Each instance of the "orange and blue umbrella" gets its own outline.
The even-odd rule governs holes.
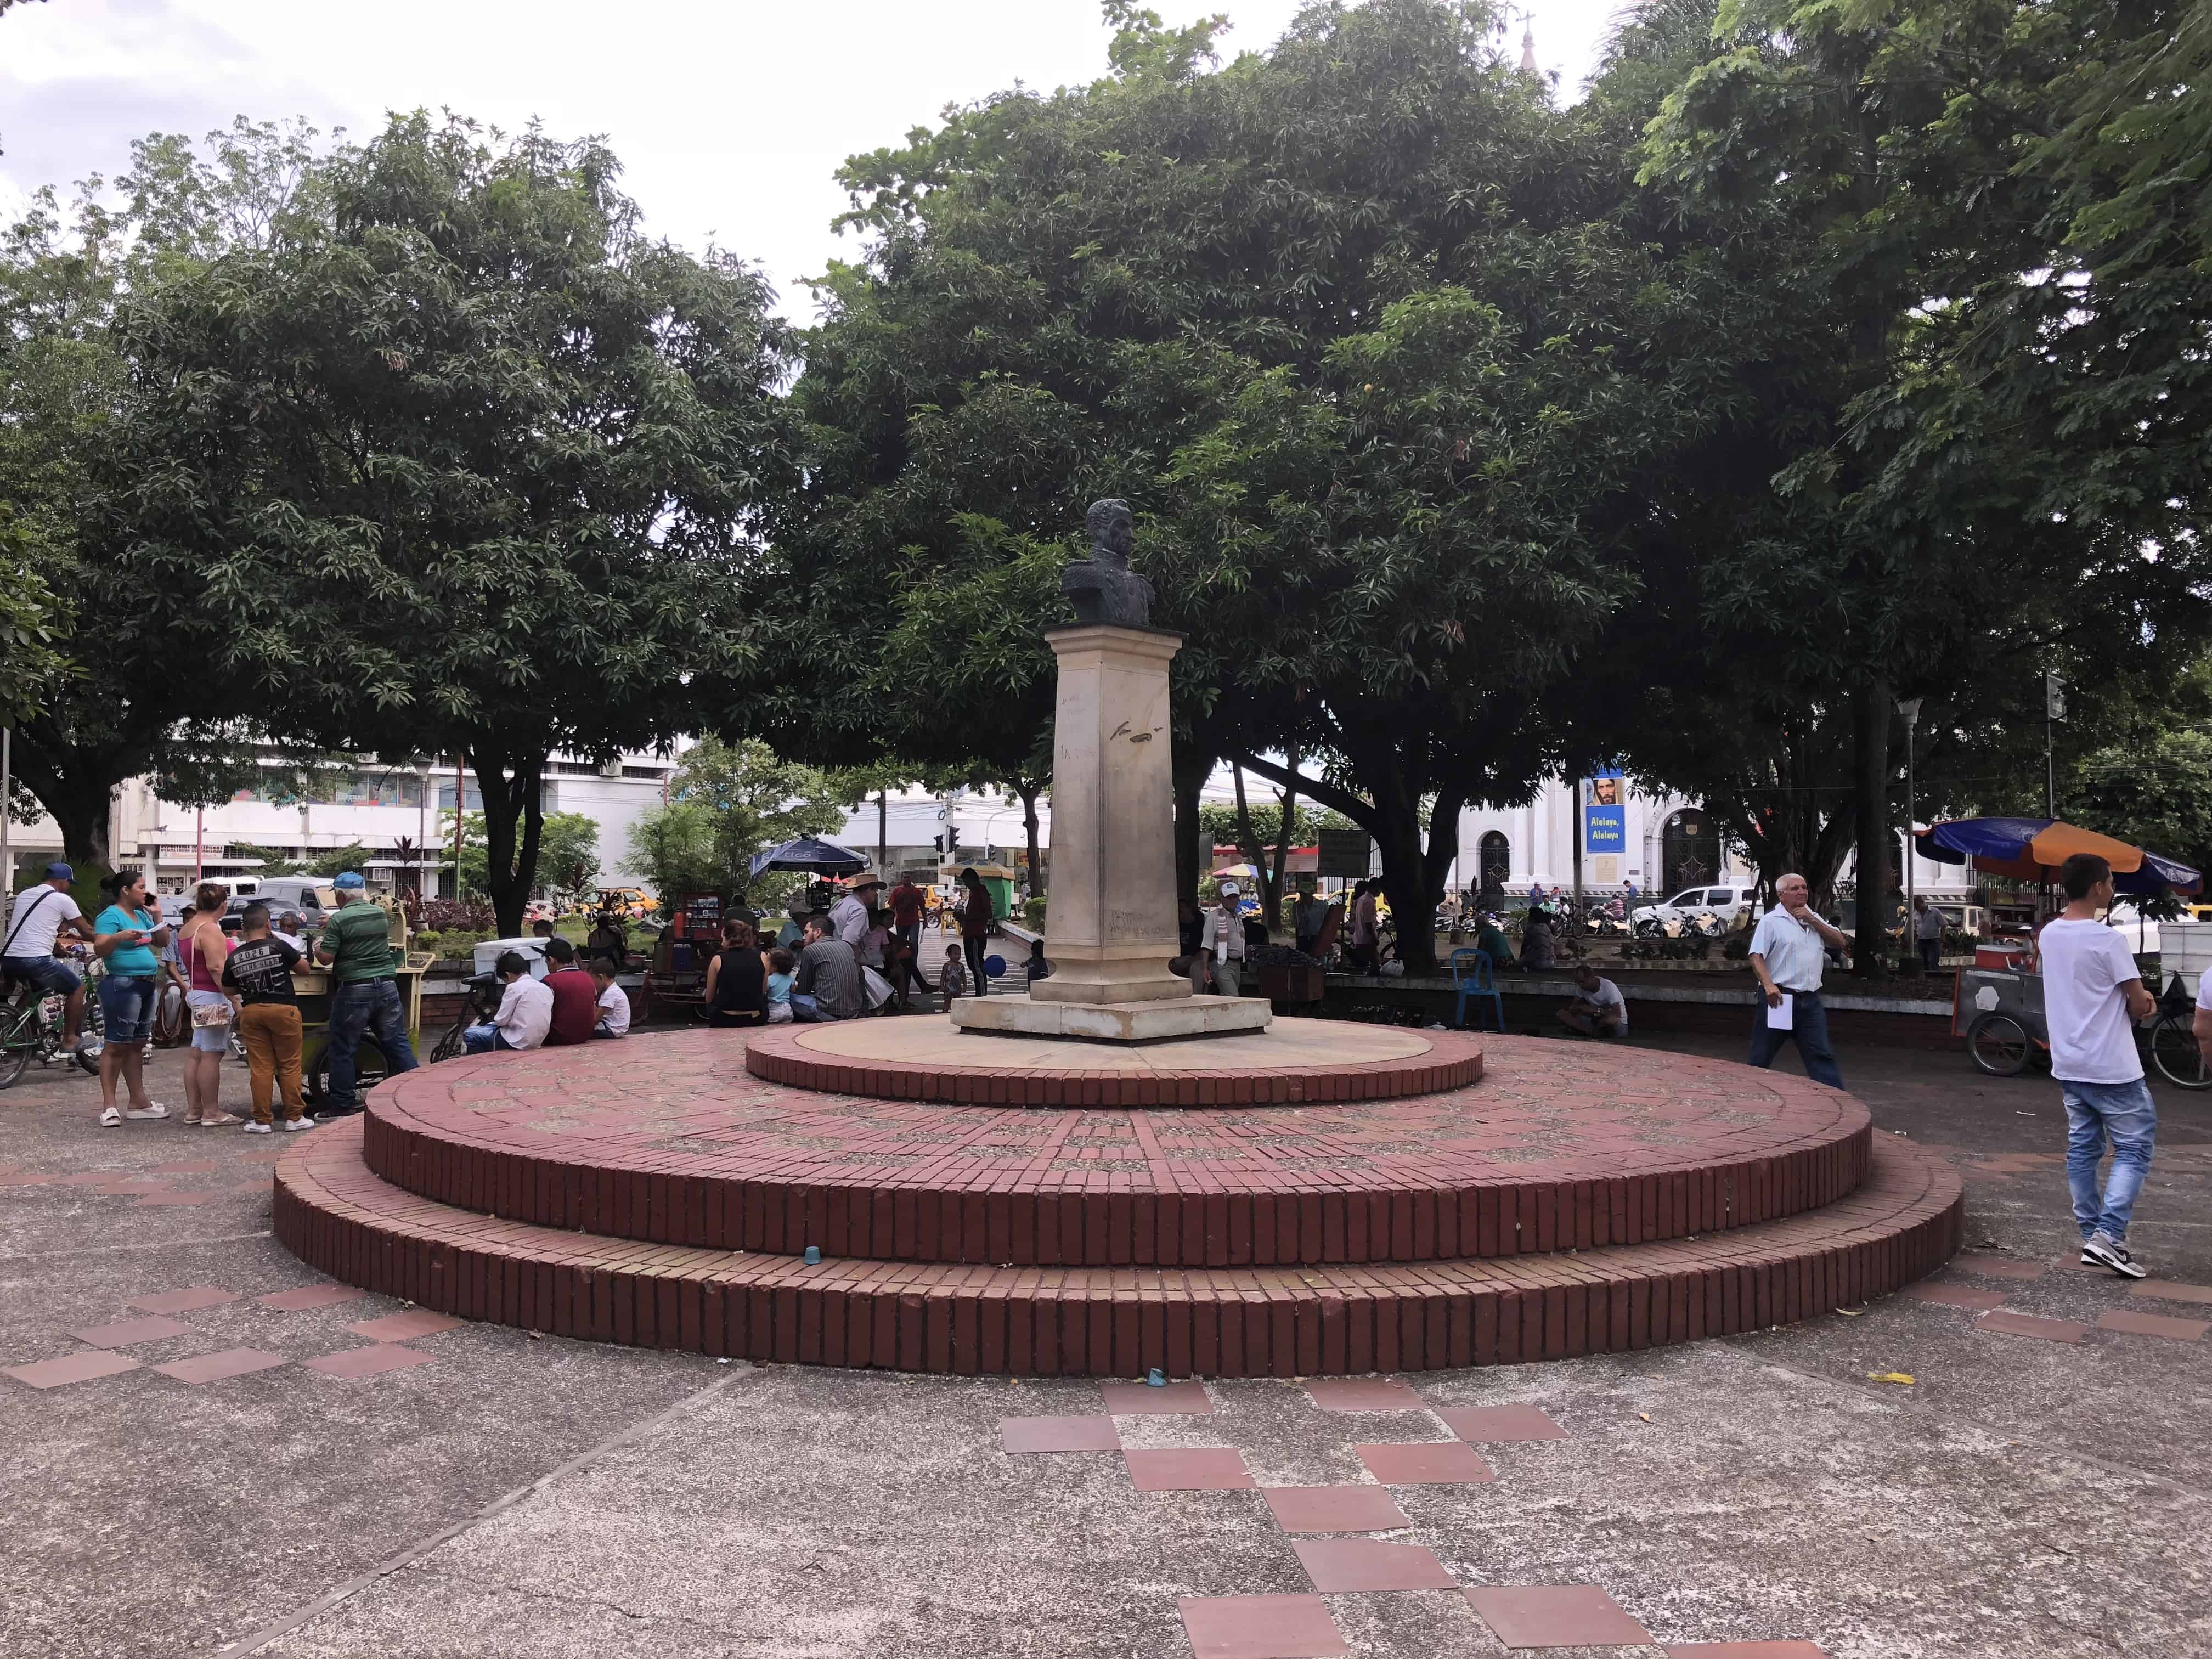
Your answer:
[[[1971,863],[1978,871],[2030,882],[2051,881],[2066,858],[2080,852],[2105,857],[2114,872],[2116,889],[2124,893],[2153,895],[2169,890],[2191,894],[2203,890],[2202,872],[2124,842],[2060,820],[2009,817],[1989,817],[1939,823],[1914,836],[1921,854],[1935,861],[1949,864]]]

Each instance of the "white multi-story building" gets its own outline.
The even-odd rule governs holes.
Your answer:
[[[390,763],[364,757],[319,768],[304,794],[295,769],[271,755],[264,763],[265,783],[240,790],[222,804],[198,809],[161,800],[148,779],[133,780],[117,791],[111,803],[110,846],[115,863],[145,867],[161,890],[179,891],[201,872],[214,879],[246,877],[262,866],[264,854],[301,861],[356,844],[371,851],[363,872],[378,884],[448,893],[453,889],[450,813],[458,797],[470,812],[482,811],[481,791],[450,762]],[[629,861],[631,828],[645,810],[663,801],[675,759],[638,753],[603,766],[562,755],[549,763],[541,788],[544,811],[586,814],[598,823],[601,885],[639,885],[641,874]],[[43,818],[12,827],[9,841],[19,884],[62,852],[58,825]]]

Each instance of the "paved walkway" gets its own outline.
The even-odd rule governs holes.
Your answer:
[[[2048,1079],[1990,1082],[1955,1055],[1846,1049],[1843,1066],[1880,1127],[1942,1149],[1967,1178],[1970,1255],[1917,1291],[1790,1329],[1638,1354],[1470,1371],[1413,1373],[1364,1396],[1334,1382],[1248,1381],[1133,1392],[1094,1382],[917,1377],[729,1364],[461,1324],[327,1285],[269,1237],[268,1163],[284,1143],[161,1123],[98,1130],[96,1084],[36,1073],[0,1101],[0,1476],[13,1513],[0,1553],[0,1646],[36,1654],[1000,1656],[1700,1654],[1723,1659],[2177,1655],[2212,1650],[2212,1099],[2163,1093],[2162,1144],[2131,1243],[2160,1277],[2137,1287],[2069,1266],[2060,1110]],[[180,1104],[176,1055],[154,1064],[156,1096]],[[1682,1038],[1667,1046],[1727,1056],[1734,1044]]]

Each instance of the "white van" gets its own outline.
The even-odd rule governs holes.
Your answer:
[[[243,910],[240,900],[266,903],[274,921],[288,910],[299,914],[307,927],[319,930],[325,923],[328,915],[340,907],[337,894],[327,878],[276,877],[269,878],[242,878],[233,884],[232,911]]]

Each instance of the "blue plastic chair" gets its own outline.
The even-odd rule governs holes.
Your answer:
[[[1502,1035],[1505,1030],[1502,994],[1494,983],[1492,960],[1486,953],[1474,948],[1462,948],[1452,951],[1448,965],[1457,992],[1454,1023],[1455,1029],[1467,1030],[1467,1006],[1470,1000],[1487,1000],[1492,1006],[1497,1030]]]

